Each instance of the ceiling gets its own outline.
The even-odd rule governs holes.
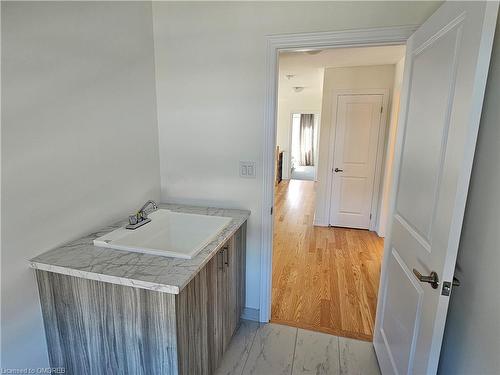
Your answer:
[[[345,48],[337,48],[327,49],[315,54],[311,51],[283,52],[279,54],[279,89],[289,93],[294,93],[293,87],[305,87],[305,91],[321,91],[322,87],[323,73],[324,69],[330,67],[395,64],[401,60],[405,54],[405,46],[401,45],[399,46],[388,46]],[[287,78],[286,75],[292,75],[295,77]]]

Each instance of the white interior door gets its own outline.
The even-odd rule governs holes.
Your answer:
[[[498,8],[498,2],[445,2],[414,34],[408,41],[403,96],[401,107],[397,149],[397,170],[394,183],[391,222],[385,248],[374,338],[374,345],[383,374],[436,374],[449,299],[450,285],[453,277],[475,146]],[[439,280],[436,286],[418,279],[418,272],[427,277],[434,271]]]
[[[330,225],[337,226],[368,229],[370,225],[372,202],[377,156],[377,151],[381,122],[383,95],[339,95],[335,98],[337,102],[332,181],[330,216]]]

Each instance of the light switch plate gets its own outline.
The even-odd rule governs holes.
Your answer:
[[[240,177],[245,178],[256,178],[256,163],[252,161],[240,161],[239,166],[239,171]]]

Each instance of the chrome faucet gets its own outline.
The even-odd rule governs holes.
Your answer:
[[[146,224],[152,220],[148,218],[148,214],[158,209],[157,203],[152,200],[148,200],[134,215],[129,215],[129,223],[126,227],[126,229],[136,229],[145,224]],[[147,208],[152,207],[149,209]]]

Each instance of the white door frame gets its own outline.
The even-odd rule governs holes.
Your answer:
[[[333,173],[331,173],[334,167],[335,139],[336,135],[337,119],[338,97],[342,95],[383,95],[382,103],[383,109],[381,115],[381,119],[378,137],[374,182],[372,193],[372,198],[370,214],[371,214],[369,229],[371,231],[376,231],[378,222],[380,187],[380,183],[382,176],[382,162],[384,154],[384,149],[387,126],[387,111],[389,103],[389,89],[384,88],[380,89],[332,89],[332,105],[331,128],[330,137],[328,145],[328,165],[329,177],[326,182],[326,191],[328,192],[325,201],[325,210],[328,214],[328,224],[330,224],[331,212],[331,201],[333,182]]]
[[[288,150],[289,155],[288,160],[288,175],[291,180],[291,162],[292,142],[293,120],[293,114],[312,114],[315,116],[314,123],[314,132],[317,132],[316,138],[316,142],[314,145],[315,149],[314,154],[314,163],[315,170],[314,179],[316,182],[317,178],[318,168],[317,168],[319,156],[319,140],[320,134],[321,116],[320,111],[316,110],[306,110],[294,111],[292,110],[289,115]]]
[[[313,49],[338,48],[389,45],[404,45],[408,39],[419,26],[413,25],[392,27],[350,30],[330,32],[272,35],[267,37],[265,111],[263,141],[263,168],[262,203],[261,218],[262,222],[261,241],[261,249],[259,318],[260,322],[268,322],[270,318],[271,304],[272,260],[272,248],[273,222],[272,209],[274,201],[274,164],[276,140],[278,70],[278,55],[280,51],[291,51],[302,48]]]

